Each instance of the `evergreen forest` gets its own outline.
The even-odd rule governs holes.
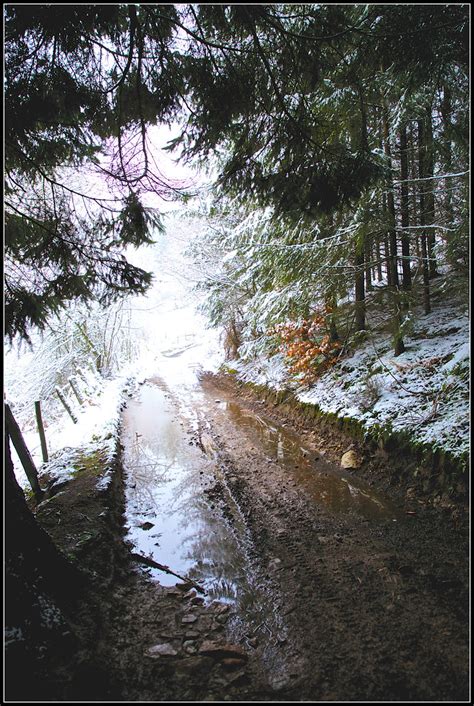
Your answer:
[[[430,4],[42,4],[4,4],[4,298],[5,382],[7,699],[15,700],[345,700],[463,700],[467,694],[466,594],[469,450],[470,126],[470,6],[462,3]],[[194,540],[183,561],[160,542],[179,540]],[[210,471],[196,450],[218,469],[197,500],[192,494]],[[175,496],[159,496],[171,467]],[[184,460],[177,469],[165,450],[175,444]],[[181,527],[171,514],[178,497],[183,506]],[[220,526],[205,515],[224,504]],[[148,610],[158,604],[162,621],[152,625]],[[144,580],[159,575],[165,588],[157,590]],[[179,475],[189,465],[193,481]],[[161,510],[169,525],[158,527]]]

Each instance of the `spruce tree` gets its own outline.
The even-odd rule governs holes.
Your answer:
[[[173,185],[156,172],[151,163],[145,132],[146,124],[169,118],[175,106],[174,90],[165,87],[169,80],[165,67],[173,31],[168,20],[176,15],[173,7],[163,8],[153,32],[162,31],[157,39],[147,39],[146,14],[132,5],[87,6],[7,5],[5,11],[5,176],[5,297],[6,333],[11,340],[17,333],[26,339],[31,326],[43,328],[49,317],[70,301],[110,300],[127,293],[146,291],[152,276],[127,262],[123,256],[123,246],[150,243],[153,230],[160,227],[159,213],[142,206],[142,193],[152,190],[170,198]],[[145,53],[159,46],[162,58],[154,63],[154,84],[147,85],[143,64]],[[163,88],[152,104],[153,87],[161,80]],[[85,169],[96,171],[93,180],[85,177]]]

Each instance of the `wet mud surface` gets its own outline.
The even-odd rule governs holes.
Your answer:
[[[87,502],[87,477],[74,502],[97,530],[98,540],[79,549],[75,559],[96,577],[85,609],[93,646],[83,654],[62,687],[62,700],[169,701],[451,701],[469,699],[469,581],[467,524],[380,479],[390,477],[390,460],[358,446],[362,465],[356,469],[342,469],[338,461],[352,443],[339,432],[305,425],[222,377],[207,376],[187,408],[158,380],[148,381],[130,400],[124,413],[122,466],[109,493],[98,496],[91,478]],[[65,493],[50,501],[42,520],[61,544],[61,527],[76,510]],[[133,553],[148,557],[183,577],[145,566],[133,560]],[[111,515],[106,535],[100,529],[105,509]],[[146,409],[147,394],[158,407],[153,413]]]
[[[284,617],[287,640],[282,647],[286,668],[278,674],[284,696],[308,700],[443,700],[468,699],[468,567],[467,528],[452,522],[452,518],[422,503],[413,510],[415,499],[401,500],[400,495],[376,492],[368,468],[342,472],[336,463],[348,446],[348,438],[314,438],[312,427],[291,432],[292,420],[279,418],[262,401],[210,377],[204,384],[221,402],[215,404],[211,425],[222,451],[222,463],[233,494],[245,514],[260,566],[260,575],[271,584],[279,614]],[[290,463],[284,463],[267,448],[258,443],[260,433],[253,422],[243,431],[225,411],[225,406],[239,404],[238,417],[268,416],[278,430],[281,424],[304,449],[307,466],[290,455]],[[340,484],[353,487],[351,503]],[[321,488],[320,474],[331,482]],[[366,452],[366,466],[370,468],[370,458]]]

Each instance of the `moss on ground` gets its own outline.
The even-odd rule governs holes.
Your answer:
[[[469,454],[455,455],[445,450],[417,441],[407,432],[393,430],[390,424],[377,424],[367,427],[359,420],[346,416],[341,417],[336,414],[322,411],[318,405],[299,401],[291,390],[274,391],[264,385],[247,382],[239,382],[239,386],[249,389],[260,398],[291,413],[295,412],[305,420],[311,422],[316,421],[336,427],[353,439],[386,452],[399,464],[415,476],[425,476],[425,486],[453,495],[462,495],[467,492],[468,482]]]

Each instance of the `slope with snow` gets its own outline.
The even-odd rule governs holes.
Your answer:
[[[420,316],[415,322],[412,333],[405,338],[406,351],[395,359],[389,334],[368,335],[363,344],[347,355],[309,387],[303,387],[290,379],[282,354],[269,358],[261,357],[244,362],[238,361],[232,364],[243,381],[268,386],[274,390],[293,389],[299,401],[316,405],[322,412],[356,420],[363,424],[368,433],[405,431],[414,442],[429,445],[457,456],[463,456],[469,452],[469,320],[468,315],[457,307],[448,305],[439,308],[428,315]]]

